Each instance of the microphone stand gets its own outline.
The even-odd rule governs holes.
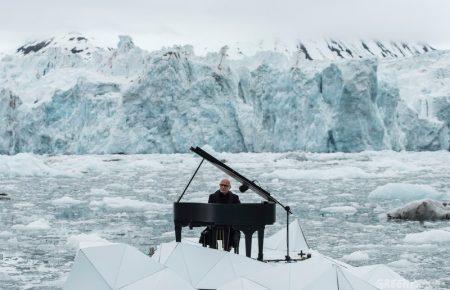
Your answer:
[[[289,254],[289,216],[292,212],[291,213],[290,208],[289,206],[285,206],[284,208],[286,212],[287,225],[286,228],[286,238],[287,250],[285,258],[286,262],[290,262],[291,260],[291,258]]]

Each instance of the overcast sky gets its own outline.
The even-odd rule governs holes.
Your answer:
[[[325,37],[330,37],[346,39],[371,38],[390,40],[402,40],[425,41],[439,48],[450,48],[450,0],[304,0],[291,1],[281,0],[276,1],[256,0],[193,0],[189,1],[173,0],[70,0],[38,0],[0,0],[0,52],[11,52],[26,41],[35,38],[43,38],[66,32],[77,31],[88,36],[95,37],[100,43],[114,47],[120,34],[130,35],[138,46],[149,50],[175,44],[193,44],[198,54],[202,49],[215,50],[225,44],[253,45],[261,41],[268,43],[276,41],[293,44],[297,39],[319,39]]]

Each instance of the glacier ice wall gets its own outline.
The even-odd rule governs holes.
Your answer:
[[[44,51],[4,56],[0,62],[0,154],[27,152],[55,154],[186,152],[191,145],[209,145],[218,151],[285,151],[300,150],[318,152],[355,152],[365,150],[449,150],[450,104],[450,51],[436,51],[400,59],[365,58],[361,59],[297,62],[294,57],[280,53],[263,53],[240,60],[225,61],[219,70],[220,54],[211,53],[204,57],[196,56],[191,46],[167,48],[153,52],[147,52],[135,46],[130,37],[122,36],[116,49],[93,48],[81,37],[82,47],[75,53],[64,46],[46,46]]]

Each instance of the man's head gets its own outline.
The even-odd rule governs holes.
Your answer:
[[[219,184],[219,189],[221,193],[226,194],[228,193],[231,187],[231,184],[229,180],[227,179],[222,179]]]

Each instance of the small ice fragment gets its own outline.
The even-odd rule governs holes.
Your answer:
[[[50,229],[50,225],[48,221],[44,219],[41,219],[34,221],[26,225],[13,225],[12,227],[13,229],[24,230],[43,230]]]
[[[68,196],[65,196],[58,199],[53,200],[51,203],[56,206],[68,206],[77,205],[85,202],[83,201],[77,200],[73,198]]]
[[[368,253],[363,251],[356,251],[352,253],[347,255],[344,255],[342,258],[347,261],[359,262],[360,261],[366,261],[370,258]]]
[[[351,206],[334,206],[330,207],[327,207],[322,209],[323,212],[334,213],[340,214],[351,215],[355,214],[357,211],[357,209],[355,207]]]

